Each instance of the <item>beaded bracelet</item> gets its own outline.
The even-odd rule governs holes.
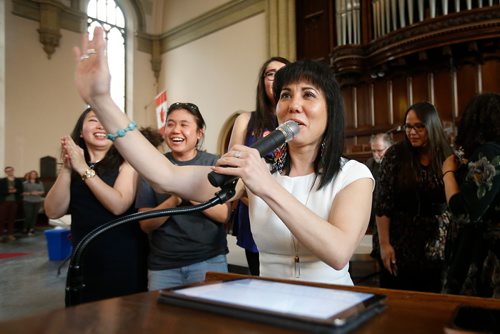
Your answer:
[[[122,129],[116,131],[116,134],[110,134],[112,133],[107,134],[107,138],[112,141],[114,141],[119,137],[124,137],[126,134],[126,132],[131,131],[137,128],[137,126],[136,122],[132,121],[133,122],[130,122],[126,128]]]

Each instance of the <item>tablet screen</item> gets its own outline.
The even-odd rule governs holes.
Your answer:
[[[208,300],[213,302],[227,304],[264,311],[319,320],[326,320],[337,316],[343,312],[357,306],[364,309],[368,300],[374,299],[375,295],[369,293],[365,293],[285,283],[254,279],[239,279],[217,283],[168,290],[175,294],[197,299]]]

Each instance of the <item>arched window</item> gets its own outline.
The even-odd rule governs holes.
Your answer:
[[[88,30],[91,35],[96,26],[100,25],[104,29],[107,42],[107,48],[108,62],[111,74],[111,96],[120,109],[126,111],[125,95],[126,89],[126,49],[127,33],[125,18],[122,10],[114,0],[90,0],[87,7],[88,25]]]

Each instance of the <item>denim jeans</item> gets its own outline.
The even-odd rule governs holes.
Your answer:
[[[151,291],[166,288],[203,281],[205,277],[206,272],[210,271],[219,272],[227,272],[228,270],[226,255],[219,255],[201,262],[178,268],[162,270],[148,270],[148,289]]]

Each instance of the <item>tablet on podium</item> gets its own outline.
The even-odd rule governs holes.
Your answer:
[[[358,326],[384,309],[384,295],[343,290],[339,289],[318,287],[248,278],[217,282],[202,283],[168,289],[161,290],[159,302],[203,310],[252,321],[258,321],[280,326],[312,332],[331,333],[344,333]]]

